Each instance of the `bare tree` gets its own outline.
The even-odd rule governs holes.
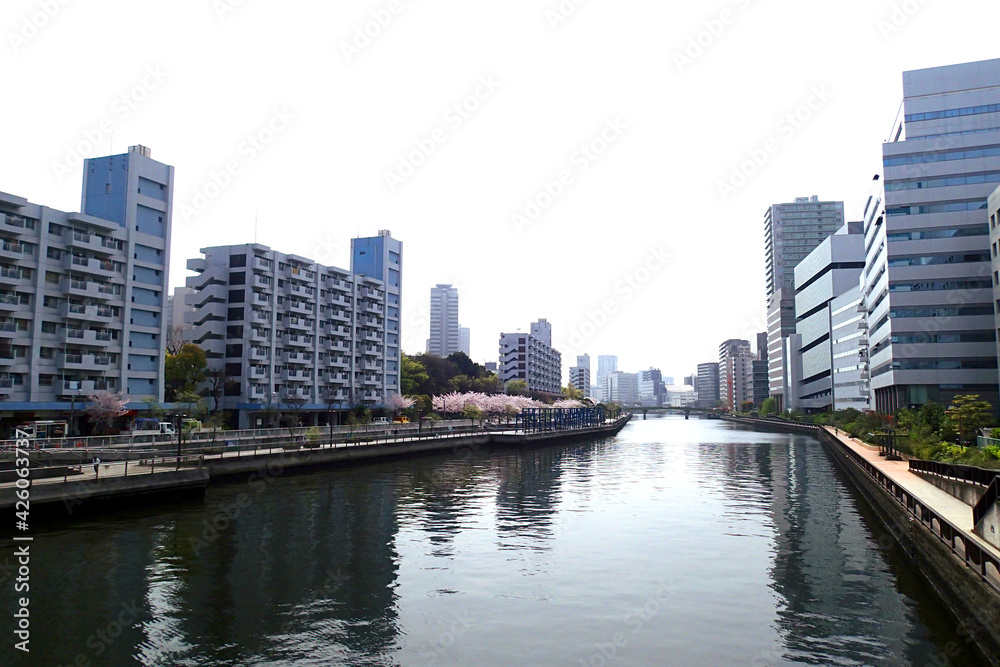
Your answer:
[[[177,355],[186,342],[184,338],[184,329],[180,326],[173,326],[168,329],[166,340],[166,352],[170,355]]]
[[[205,371],[205,375],[207,383],[208,393],[213,400],[213,407],[212,412],[218,412],[226,389],[228,379],[224,367],[214,367]]]

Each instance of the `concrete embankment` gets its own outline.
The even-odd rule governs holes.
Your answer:
[[[208,484],[253,475],[298,472],[442,452],[467,453],[494,447],[521,448],[564,444],[614,435],[624,427],[630,417],[624,417],[616,422],[592,428],[532,433],[501,431],[426,438],[403,438],[371,444],[330,446],[312,448],[276,449],[252,454],[229,452],[219,455],[186,457],[178,467],[175,460],[152,469],[148,461],[131,462],[131,468],[122,464],[102,465],[100,475],[92,472],[89,465],[80,466],[66,480],[33,478],[30,490],[31,507],[53,516],[72,515],[83,510],[120,507],[106,501],[128,499],[132,496],[173,495],[205,489]],[[0,509],[13,508],[17,499],[15,483],[0,485]]]
[[[972,507],[939,491],[939,486],[905,470],[904,464],[884,462],[872,451],[846,437],[817,426],[740,418],[726,419],[757,430],[778,431],[807,434],[817,438],[832,455],[835,462],[865,499],[892,538],[901,545],[915,566],[957,620],[959,633],[967,644],[974,644],[991,665],[1000,665],[1000,554],[972,531]],[[953,657],[968,647],[954,645]]]

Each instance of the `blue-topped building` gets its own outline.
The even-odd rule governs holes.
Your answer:
[[[0,397],[3,416],[50,418],[63,410],[67,413],[94,394],[122,392],[129,401],[137,404],[148,397],[163,401],[164,343],[174,168],[151,159],[149,148],[134,146],[125,154],[85,160],[81,212],[69,213],[31,203],[23,198],[0,192]]]

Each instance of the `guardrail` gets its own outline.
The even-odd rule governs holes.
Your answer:
[[[205,430],[183,434],[183,443],[198,443],[224,441],[243,441],[273,438],[304,438],[314,428],[319,429],[321,439],[345,434],[361,432],[384,432],[388,430],[405,431],[440,431],[473,425],[471,419],[439,421],[433,424],[404,423],[344,425],[331,427],[327,426],[262,429],[230,430]],[[85,449],[89,450],[116,447],[134,447],[138,445],[177,445],[177,434],[161,434],[157,432],[139,432],[124,435],[31,439],[31,448],[47,450]],[[0,440],[0,451],[13,449],[17,441],[13,439]]]
[[[927,529],[970,569],[977,569],[980,579],[1000,594],[1000,560],[980,546],[977,540],[950,522],[910,494],[859,454],[836,438],[834,438],[841,451],[851,459],[878,485],[887,493],[914,519]]]
[[[997,501],[998,495],[998,490],[1000,490],[1000,477],[995,476],[986,491],[973,508],[973,525],[976,527],[989,511],[993,508]]]
[[[923,460],[911,459],[909,463],[909,470],[927,473],[989,488],[1000,472],[999,471],[970,466]]]

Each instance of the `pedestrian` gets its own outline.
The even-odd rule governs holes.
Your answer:
[[[95,474],[95,478],[97,478],[99,474],[99,466],[101,462],[100,459],[95,457],[94,462],[93,462]]]

